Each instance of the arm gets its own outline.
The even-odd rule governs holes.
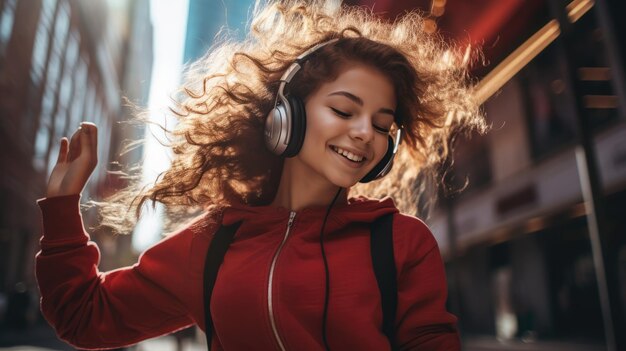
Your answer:
[[[36,274],[41,296],[41,309],[48,322],[55,328],[60,338],[75,346],[88,349],[121,347],[188,326],[193,322],[183,303],[189,282],[186,276],[192,234],[185,229],[170,236],[146,251],[136,265],[104,273],[98,271],[99,250],[84,231],[79,208],[79,194],[44,199],[39,201],[43,217],[43,236],[41,240],[41,250],[36,257]]]
[[[397,344],[401,350],[461,350],[460,340],[456,325],[456,317],[446,311],[445,303],[447,296],[447,289],[443,262],[436,241],[427,226],[422,222],[413,218],[403,224],[399,223],[395,225],[403,232],[393,231],[403,245],[398,251],[402,265],[397,266],[402,268],[398,273],[398,289]]]

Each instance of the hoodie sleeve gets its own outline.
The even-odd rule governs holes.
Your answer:
[[[79,207],[80,195],[73,195],[42,199],[38,201],[42,214],[43,224],[43,236],[40,241],[41,250],[36,256],[36,275],[41,296],[41,309],[46,319],[54,328],[61,339],[79,348],[88,349],[114,348],[133,344],[145,339],[168,333],[189,326],[193,322],[183,301],[187,301],[188,281],[186,274],[192,235],[190,229],[184,229],[166,238],[142,254],[137,264],[108,272],[100,272],[97,267],[100,259],[99,249],[84,230]]]
[[[396,264],[398,268],[398,306],[396,323],[397,327],[396,341],[400,350],[461,350],[460,340],[456,325],[456,317],[446,311],[447,287],[443,262],[435,239],[428,227],[417,218],[402,215],[398,215],[394,221],[394,238],[396,257]]]

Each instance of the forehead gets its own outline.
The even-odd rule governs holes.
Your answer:
[[[352,62],[344,65],[338,70],[337,77],[333,80],[322,84],[317,91],[313,95],[319,98],[325,97],[329,94],[338,91],[346,91],[361,98],[365,104],[378,105],[375,107],[380,107],[395,108],[396,100],[395,89],[390,78],[381,71],[371,66]]]

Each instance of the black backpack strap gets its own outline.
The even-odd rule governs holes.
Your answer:
[[[204,284],[204,308],[205,330],[207,341],[207,347],[210,351],[213,328],[213,322],[211,317],[210,304],[212,294],[219,268],[222,263],[227,250],[232,241],[237,230],[241,224],[241,221],[228,226],[221,226],[215,233],[208,250],[205,260],[204,274],[203,278]]]
[[[395,339],[395,324],[397,305],[397,288],[396,269],[394,257],[393,236],[393,213],[378,218],[372,223],[371,232],[371,252],[374,271],[380,292],[383,314],[382,332],[387,336],[393,350],[397,350]]]

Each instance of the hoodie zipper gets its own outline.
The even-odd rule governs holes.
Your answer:
[[[285,347],[280,337],[278,332],[274,315],[274,307],[272,298],[273,288],[273,281],[274,271],[278,257],[289,235],[296,213],[295,211],[291,211],[290,214],[285,234],[282,241],[274,255],[270,268],[269,277],[268,287],[267,292],[268,300],[268,310],[270,318],[271,326],[276,340],[279,346],[282,351],[286,351]]]

